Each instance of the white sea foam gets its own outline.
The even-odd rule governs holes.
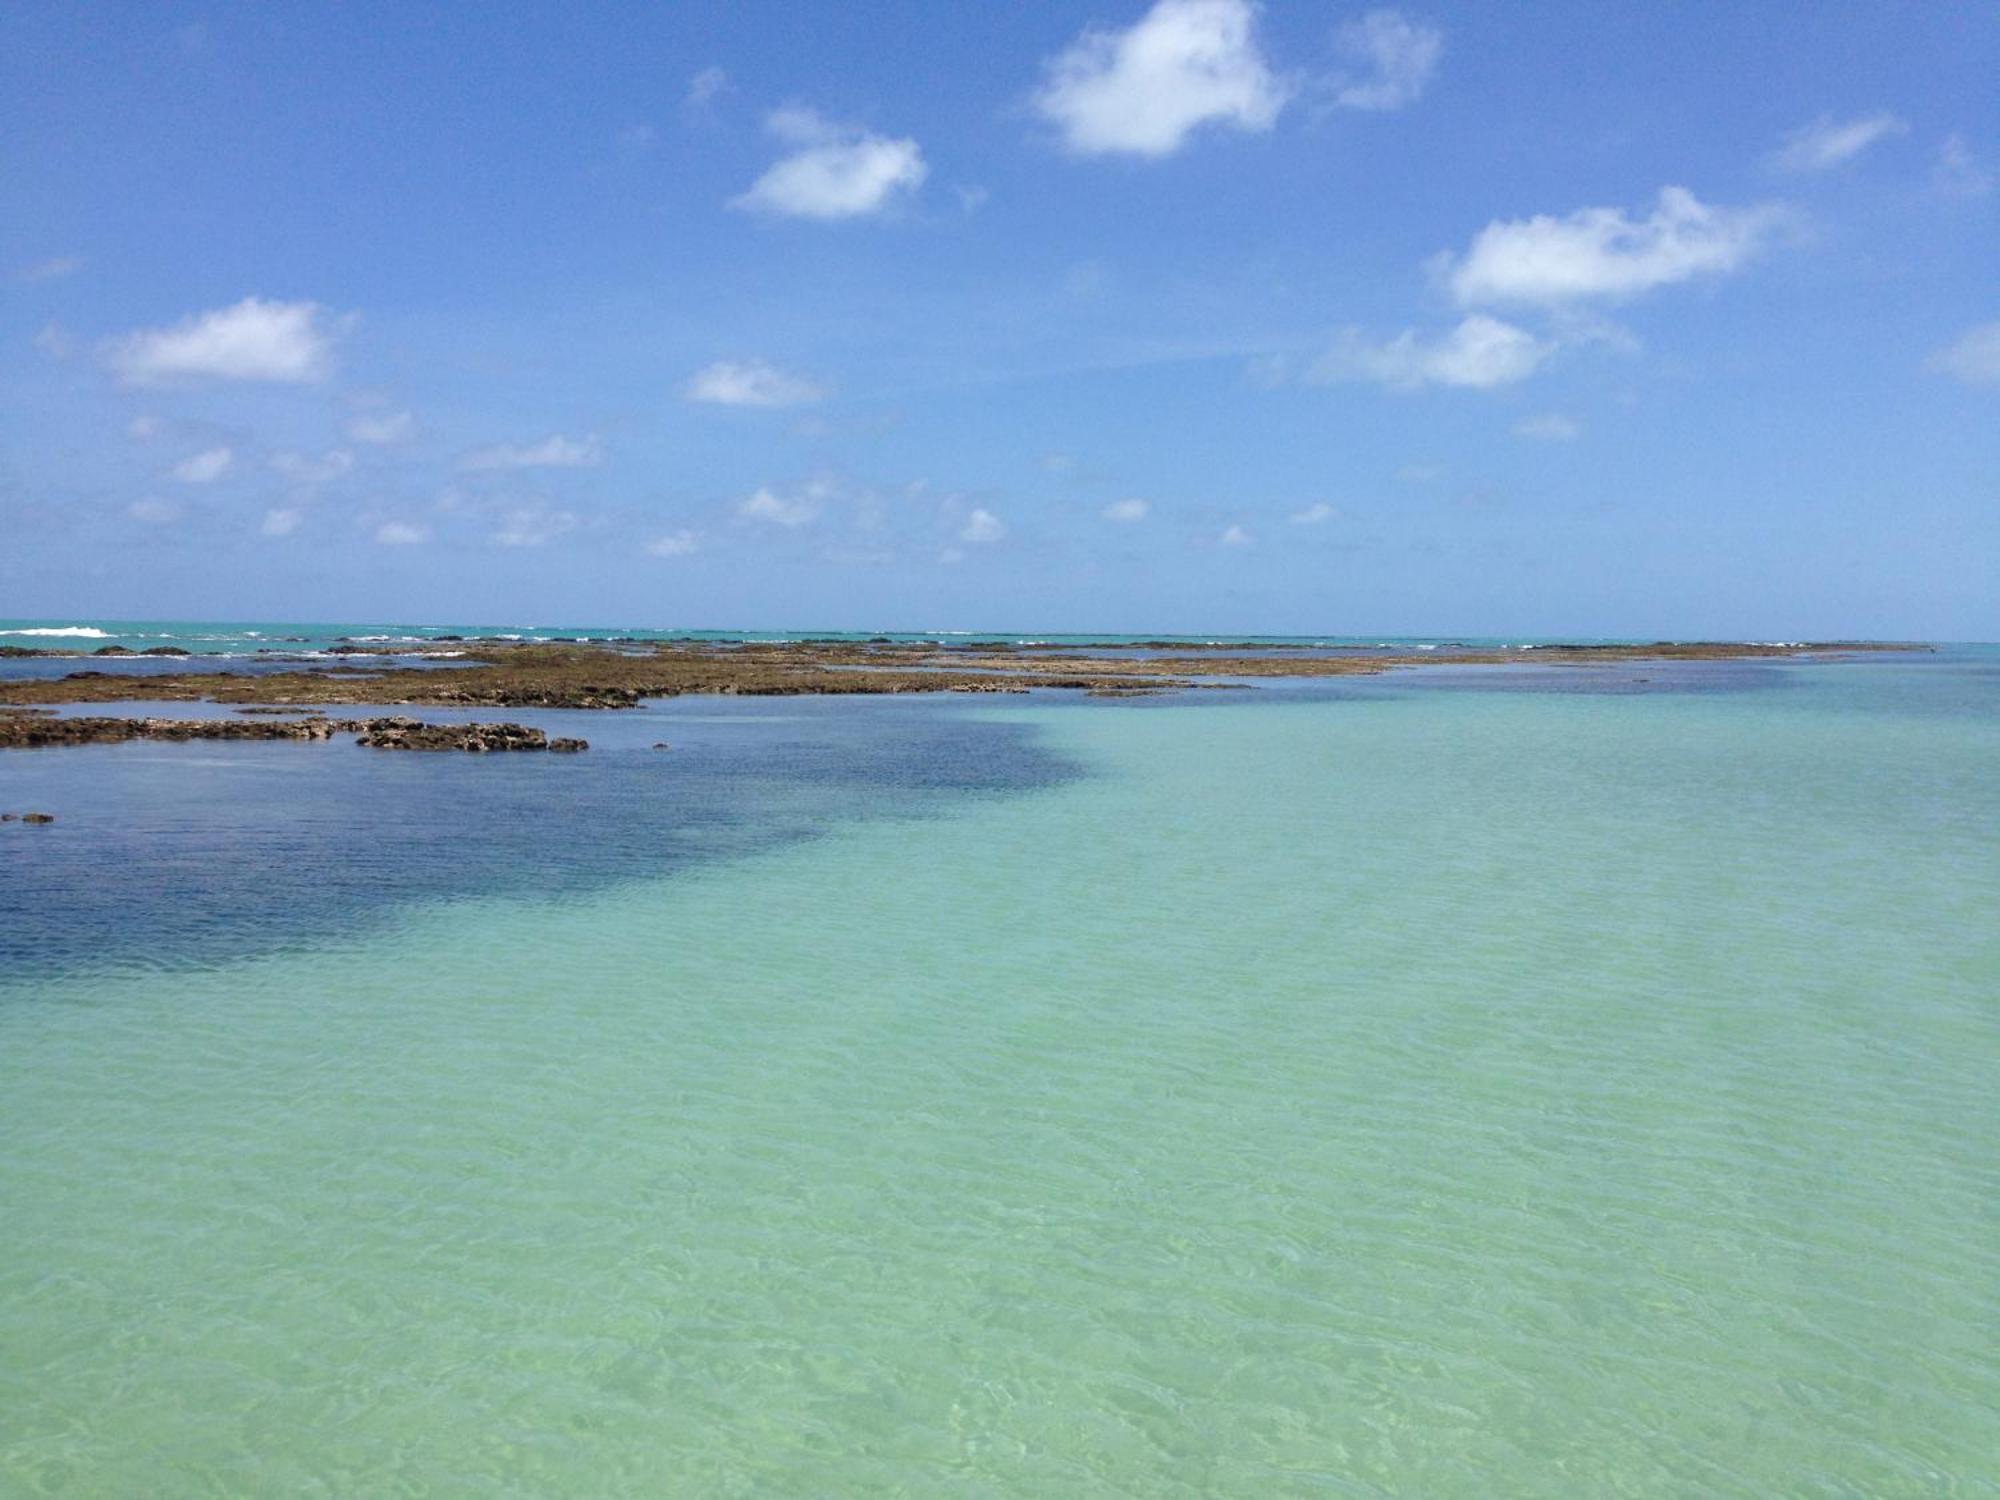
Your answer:
[[[66,626],[62,627],[40,627],[0,630],[0,635],[21,636],[87,638],[109,638],[110,633],[94,627],[82,626]]]

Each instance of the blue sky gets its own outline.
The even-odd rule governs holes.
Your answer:
[[[1097,0],[1036,6],[6,5],[0,30],[0,615],[348,619],[738,626],[2000,638],[2000,10],[1989,5],[1367,6]]]

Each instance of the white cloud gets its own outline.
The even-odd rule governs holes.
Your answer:
[[[1814,172],[1827,170],[1849,161],[1881,139],[1908,131],[1907,124],[1891,113],[1879,112],[1842,122],[1825,115],[1789,133],[1770,159],[1776,168],[1790,172]]]
[[[1768,205],[1733,210],[1705,205],[1684,188],[1665,187],[1651,216],[1635,220],[1618,208],[1585,208],[1562,218],[1547,215],[1490,223],[1475,236],[1462,260],[1443,257],[1438,264],[1460,305],[1508,302],[1550,304],[1597,297],[1623,298],[1706,274],[1721,274],[1738,269],[1766,246],[1788,217],[1782,209]]]
[[[146,497],[132,503],[127,509],[127,515],[132,519],[148,524],[168,524],[180,518],[183,508],[176,502],[155,497]]]
[[[652,538],[644,544],[644,551],[653,556],[667,558],[689,555],[699,549],[700,542],[699,536],[695,531],[685,529]]]
[[[712,65],[701,70],[690,79],[683,98],[683,104],[688,109],[698,111],[706,108],[732,87],[728,73],[721,67]]]
[[[1078,154],[1129,154],[1161,158],[1179,149],[1191,132],[1205,125],[1225,125],[1250,132],[1270,129],[1293,90],[1269,68],[1255,37],[1256,7],[1248,0],[1161,0],[1126,31],[1089,30],[1046,65],[1046,80],[1032,101],[1036,110],[1060,129],[1065,147]]]
[[[825,389],[802,377],[787,373],[760,359],[717,361],[693,375],[682,389],[685,400],[732,406],[775,408],[813,403],[825,397]]]
[[[152,385],[199,378],[305,384],[323,378],[329,367],[333,334],[319,325],[323,309],[313,301],[286,303],[250,297],[233,306],[195,315],[171,327],[138,331],[112,342],[107,351],[112,369],[129,385]]]
[[[1414,24],[1395,10],[1376,10],[1341,28],[1336,41],[1342,53],[1370,70],[1365,76],[1339,78],[1333,98],[1342,107],[1372,111],[1396,110],[1418,100],[1434,72],[1443,48],[1443,33],[1435,28]]]
[[[1927,362],[1927,368],[1935,372],[1949,375],[1968,383],[2000,383],[2000,322],[1993,322],[1971,328],[1951,344],[1935,352]]]
[[[268,508],[259,527],[260,534],[269,537],[282,537],[290,535],[299,528],[304,518],[304,512],[298,507]]]
[[[564,510],[549,510],[539,506],[523,506],[509,510],[500,528],[491,538],[496,545],[518,548],[538,547],[576,528],[579,520],[574,513]]]
[[[191,484],[206,484],[218,479],[233,466],[234,453],[228,446],[218,446],[193,455],[173,467],[172,476],[180,482]]]
[[[1101,513],[1104,519],[1119,523],[1135,523],[1143,520],[1149,515],[1151,507],[1147,500],[1140,498],[1127,498],[1115,501],[1105,506]]]
[[[761,487],[737,503],[736,512],[742,519],[795,528],[808,524],[817,517],[830,488],[817,481],[792,496],[781,495],[767,487]]]
[[[1339,518],[1341,513],[1336,507],[1320,501],[1293,513],[1289,517],[1290,523],[1296,525],[1317,525]]]
[[[1939,192],[1956,197],[1978,197],[1990,191],[1994,185],[1994,177],[1984,169],[1962,136],[1953,133],[1941,142],[1931,175],[1932,186]]]
[[[985,508],[974,508],[969,514],[958,536],[959,541],[970,544],[990,544],[1002,540],[1006,534],[1006,527],[995,514]]]
[[[65,278],[74,274],[82,268],[83,260],[76,256],[61,256],[22,268],[15,274],[15,280],[24,283],[40,283]]]
[[[1306,379],[1318,383],[1364,379],[1399,389],[1415,389],[1428,384],[1483,389],[1517,382],[1530,376],[1553,351],[1554,347],[1516,326],[1483,314],[1471,314],[1441,338],[1427,340],[1411,329],[1384,343],[1372,342],[1358,330],[1347,329],[1334,349],[1311,366]]]
[[[1581,434],[1581,428],[1574,420],[1560,413],[1547,413],[1528,417],[1515,424],[1512,430],[1515,435],[1540,441],[1559,442],[1573,441]]]
[[[576,468],[597,466],[603,459],[600,440],[595,435],[578,440],[552,435],[538,443],[527,445],[499,444],[471,451],[460,459],[458,467],[467,472],[540,468]]]
[[[355,416],[346,424],[345,431],[351,441],[376,446],[390,446],[408,441],[415,433],[415,422],[412,414],[406,410],[390,413],[365,413]]]
[[[1237,548],[1250,546],[1253,542],[1253,536],[1240,525],[1232,524],[1223,531],[1219,538],[1219,544],[1223,546]]]
[[[422,524],[398,521],[387,521],[378,526],[374,534],[374,540],[379,544],[397,546],[417,545],[426,541],[430,534],[428,526]]]
[[[133,418],[128,424],[126,431],[128,439],[135,442],[148,442],[160,435],[163,430],[163,425],[159,418],[150,414],[141,414]]]
[[[789,108],[776,111],[766,121],[768,132],[799,149],[772,164],[747,191],[729,203],[733,208],[821,220],[835,220],[869,215],[886,209],[899,195],[914,192],[929,174],[919,146],[914,139],[885,137],[855,126],[828,121],[809,109]]]
[[[328,483],[350,471],[353,466],[353,454],[341,449],[332,449],[317,458],[295,452],[286,451],[273,454],[270,460],[271,467],[294,484],[311,486]]]

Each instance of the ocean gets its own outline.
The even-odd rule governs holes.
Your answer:
[[[378,755],[345,745],[136,743],[0,755],[0,809],[47,808],[56,824],[0,832],[0,1493],[921,1496],[1945,1496],[2000,1492],[2000,650],[1949,646],[1928,655],[1575,668],[1453,667],[1132,700],[680,699],[629,712],[508,714],[593,743],[583,757]],[[390,629],[236,626],[302,635],[309,648]]]

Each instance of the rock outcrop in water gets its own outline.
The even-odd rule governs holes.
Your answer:
[[[61,717],[39,712],[0,712],[0,749],[27,749],[124,742],[134,740],[327,741],[337,734],[355,734],[357,745],[380,750],[453,751],[476,753],[515,751],[579,752],[588,748],[586,740],[548,737],[542,729],[511,723],[431,724],[408,716],[335,720],[317,715],[293,719],[186,719],[97,717]]]

